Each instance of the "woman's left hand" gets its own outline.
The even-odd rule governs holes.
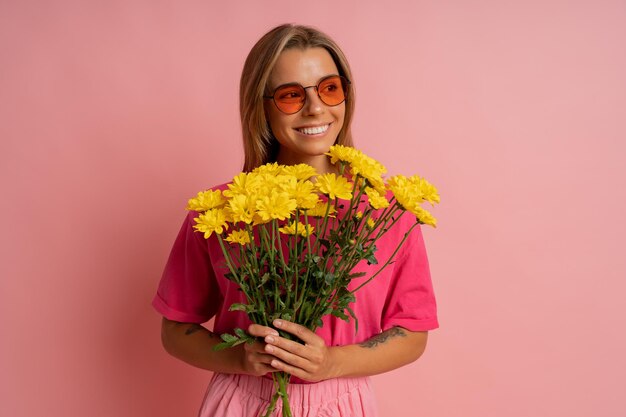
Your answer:
[[[292,334],[305,343],[303,344],[282,337],[270,336],[265,337],[265,351],[279,359],[272,360],[271,366],[306,381],[314,382],[337,377],[337,365],[333,355],[333,348],[326,346],[324,340],[306,327],[284,320],[274,320],[273,325],[278,329]]]

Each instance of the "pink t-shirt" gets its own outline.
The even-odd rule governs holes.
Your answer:
[[[323,327],[316,329],[316,334],[323,338],[328,346],[334,346],[360,343],[396,325],[411,331],[424,331],[436,329],[438,325],[436,302],[431,281],[428,261],[421,229],[417,225],[396,255],[395,260],[369,283],[355,293],[356,301],[351,306],[359,321],[358,334],[353,321],[347,322],[330,315],[323,317]],[[236,284],[224,276],[228,271],[224,264],[224,256],[215,235],[206,240],[202,233],[194,231],[196,212],[188,212],[173,247],[152,304],[156,310],[168,319],[181,322],[203,323],[215,316],[214,332],[218,334],[230,332],[237,327],[245,329],[251,324],[246,314],[240,311],[227,311],[231,303],[246,303],[243,295]],[[366,272],[365,276],[353,279],[348,288],[354,289],[380,268],[391,255],[406,232],[416,220],[412,213],[404,213],[401,218],[376,244],[378,265],[368,265],[365,260],[358,264],[353,272]],[[225,184],[213,189],[226,189]]]

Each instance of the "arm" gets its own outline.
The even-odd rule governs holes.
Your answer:
[[[327,347],[322,339],[313,332],[302,326],[282,320],[273,322],[276,327],[293,334],[303,341],[305,345],[283,338],[269,335],[265,337],[266,344],[265,351],[277,358],[269,362],[276,369],[285,371],[304,380],[313,381],[339,377],[346,377],[369,376],[389,371],[410,363],[418,359],[424,351],[426,345],[428,332],[412,332],[399,327],[392,328],[360,344],[334,347]],[[264,326],[252,325],[248,331],[256,335],[266,331]]]
[[[264,344],[256,342],[250,346],[246,343],[235,347],[214,352],[213,347],[223,341],[219,337],[199,324],[176,322],[163,317],[161,331],[162,344],[167,352],[171,355],[193,366],[215,372],[226,373],[241,373],[260,376],[270,372],[274,372],[278,370],[271,367],[270,362],[274,357],[264,352]],[[274,329],[265,327],[258,336],[279,335]]]
[[[351,345],[335,348],[342,376],[368,376],[383,373],[404,366],[417,360],[425,351],[428,335],[427,331],[412,332],[400,327],[394,327],[358,345]]]

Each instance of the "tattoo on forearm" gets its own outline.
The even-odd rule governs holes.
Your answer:
[[[374,348],[380,344],[384,343],[389,339],[395,337],[406,337],[407,335],[402,328],[398,327],[394,327],[386,331],[374,336],[366,341],[362,342],[359,346],[366,348]]]
[[[186,329],[185,334],[186,335],[190,335],[198,331],[206,330],[204,327],[198,324],[190,324],[188,328]]]
[[[217,337],[215,334],[204,327],[202,325],[195,323],[180,322],[174,321],[177,327],[182,326],[186,326],[184,334],[187,336],[197,332],[200,331],[204,331],[208,333],[211,338]]]

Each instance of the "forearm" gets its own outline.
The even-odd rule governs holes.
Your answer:
[[[242,354],[243,345],[219,351],[214,351],[213,347],[221,342],[221,338],[199,324],[187,323],[181,323],[168,320],[164,318],[162,328],[162,343],[167,352],[173,356],[193,366],[215,372],[226,373],[243,373]]]
[[[428,332],[414,332],[398,327],[394,327],[360,344],[341,346],[331,348],[331,352],[335,366],[334,372],[336,377],[358,377],[375,375],[395,369],[415,361],[421,356],[425,349],[427,341]]]

